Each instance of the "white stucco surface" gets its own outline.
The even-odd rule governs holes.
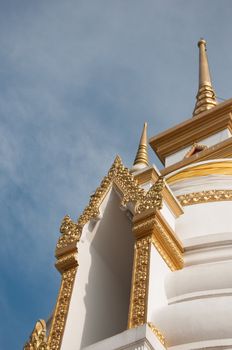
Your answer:
[[[232,233],[232,227],[230,217],[232,210],[232,201],[222,201],[220,202],[211,202],[193,205],[191,205],[184,207],[184,215],[181,215],[176,221],[176,233],[184,244],[187,239],[201,236],[212,235],[220,233]]]
[[[145,325],[132,329],[124,331],[124,332],[99,342],[88,347],[83,348],[82,350],[114,350],[118,349],[129,350],[165,350],[164,346],[160,342],[151,330],[147,325]]]
[[[167,305],[167,300],[164,281],[167,275],[170,271],[168,267],[154,246],[151,247],[150,271],[150,279],[148,297],[148,321],[151,321],[154,312],[161,307]]]

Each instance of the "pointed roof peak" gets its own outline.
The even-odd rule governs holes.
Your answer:
[[[201,38],[198,42],[199,52],[199,85],[198,92],[196,98],[197,99],[193,114],[194,117],[202,112],[203,112],[212,108],[217,104],[215,92],[212,86],[210,73],[207,55],[206,50],[206,43],[205,39]]]
[[[136,156],[134,161],[133,166],[131,170],[134,171],[144,168],[148,166],[149,166],[148,150],[147,133],[147,124],[145,121],[143,128],[139,144]]]

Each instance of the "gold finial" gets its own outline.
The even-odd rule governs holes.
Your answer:
[[[149,166],[148,152],[147,139],[147,123],[144,123],[143,129],[139,144],[138,150],[133,164],[132,171],[134,170],[138,170],[145,167]]]
[[[216,97],[214,90],[212,86],[209,68],[206,50],[206,41],[202,38],[201,38],[198,43],[199,51],[199,87],[198,92],[196,98],[197,99],[193,114],[194,117],[204,111],[208,110],[212,108],[217,104]]]

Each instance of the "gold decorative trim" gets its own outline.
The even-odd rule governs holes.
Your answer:
[[[153,183],[157,181],[160,176],[160,174],[153,168],[155,167],[151,167],[146,169],[145,170],[144,168],[142,172],[135,174],[134,173],[134,178],[137,180],[139,185],[145,184],[145,183],[149,182],[153,182]]]
[[[198,144],[199,143],[194,143],[190,149],[186,154],[184,157],[184,159],[188,158],[193,155],[202,151],[203,150],[207,149],[208,147],[209,146]]]
[[[222,130],[228,130],[232,133],[232,120],[231,116],[232,108],[232,99],[229,99],[210,110],[202,113],[198,116],[189,119],[149,139],[149,143],[163,164],[165,163],[165,158],[170,155],[175,153],[184,148],[190,146],[195,142],[202,142],[202,140]]]
[[[57,244],[57,249],[63,248],[67,246],[72,243],[79,241],[81,235],[81,231],[79,225],[71,220],[70,216],[66,215],[63,220],[60,227],[60,231],[61,235]]]
[[[231,158],[232,156],[232,139],[230,136],[229,138],[200,152],[195,154],[188,158],[186,158],[161,170],[162,177],[163,176],[164,176],[180,169],[194,163],[199,162],[210,160],[213,160],[225,158]]]
[[[184,213],[179,203],[171,192],[169,188],[165,185],[161,193],[162,193],[163,200],[164,200],[175,216],[175,217],[179,217],[179,216]],[[153,167],[146,170],[139,174],[134,175],[136,180],[138,180],[138,183],[141,185],[149,182],[154,184],[155,183],[162,177]]]
[[[151,235],[137,240],[135,244],[134,262],[133,273],[130,306],[128,322],[128,328],[132,328],[137,327],[146,323],[147,311],[147,307],[148,286],[149,280],[149,266],[151,243]]]
[[[64,330],[67,316],[70,302],[74,283],[77,270],[77,267],[74,267],[62,273],[62,280],[59,294],[54,314],[53,319],[51,330],[49,334],[48,343],[50,350],[59,350],[61,345]]]
[[[167,348],[166,343],[165,337],[163,335],[160,330],[156,327],[155,327],[153,323],[149,322],[148,321],[148,325],[152,331],[159,340],[162,345],[166,348]]]
[[[172,184],[178,181],[179,181],[191,178],[210,175],[218,175],[216,174],[223,175],[232,175],[232,160],[227,160],[229,161],[220,161],[208,162],[203,164],[199,164],[188,167],[166,178],[166,180],[168,184]]]
[[[143,215],[140,217],[141,215],[134,218],[133,231],[137,239],[147,235],[151,235],[152,243],[156,248],[159,253],[165,262],[169,267],[172,271],[180,269],[183,267],[183,248],[180,241],[177,238],[174,231],[172,229],[168,224],[160,212],[161,211],[152,211],[150,210],[147,214],[147,216]]]
[[[182,206],[186,206],[210,202],[225,201],[232,201],[232,190],[210,190],[208,191],[196,192],[178,196],[177,198],[181,204]]]
[[[123,164],[119,156],[117,156],[112,166],[109,171],[107,176],[103,179],[100,185],[92,196],[88,205],[78,219],[77,223],[70,225],[69,221],[68,217],[65,217],[63,223],[61,227],[61,236],[57,244],[57,250],[66,247],[70,243],[75,242],[81,235],[82,229],[85,224],[91,219],[96,219],[99,215],[99,208],[106,195],[111,187],[113,183],[115,184],[122,195],[122,205],[125,206],[129,202],[137,202],[141,198],[143,199],[146,195],[144,190],[140,188],[137,181],[130,172]],[[70,226],[66,227],[66,222]]]
[[[172,271],[184,268],[183,267],[184,262],[183,257],[183,248],[181,244],[176,237],[174,232],[164,219],[162,215],[158,212],[156,216],[152,238],[152,242],[163,259]]]
[[[78,250],[77,249],[72,252],[62,256],[59,258],[55,265],[59,272],[63,273],[64,272],[71,268],[76,267],[78,266],[77,255]]]
[[[145,195],[139,196],[138,201],[138,205],[137,205],[135,210],[138,214],[150,209],[158,209],[158,210],[162,209],[162,202],[163,198],[162,195],[162,191],[165,185],[164,180],[161,176],[153,186],[149,189]]]
[[[25,350],[49,350],[49,347],[47,343],[46,330],[46,323],[44,320],[41,320],[37,321],[33,330],[30,337],[29,341],[25,344],[24,349]]]
[[[126,206],[130,202],[135,203],[135,212],[140,213],[151,208],[162,209],[162,191],[165,185],[164,180],[161,176],[157,181],[147,192],[143,189],[139,187],[138,182],[130,172],[129,169],[124,166],[119,156],[117,156],[107,175],[103,180],[100,185],[92,196],[88,205],[84,210],[77,223],[73,223],[69,216],[65,216],[62,223],[60,231],[61,232],[61,236],[57,244],[57,250],[58,256],[60,250],[65,248],[71,243],[75,243],[80,238],[83,226],[91,219],[97,218],[99,215],[99,208],[106,195],[113,184],[115,184],[122,196],[122,206]]]

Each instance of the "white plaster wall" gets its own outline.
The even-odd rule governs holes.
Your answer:
[[[215,296],[224,295],[232,295],[232,260],[228,261],[222,261],[197,265],[190,266],[185,268],[181,270],[176,271],[167,275],[165,282],[165,288],[167,295],[169,304],[178,302],[183,301]]]
[[[201,342],[201,349],[205,348],[204,344],[210,342],[216,345],[220,342],[220,345],[232,345],[232,335],[231,331],[232,317],[232,296],[222,296],[203,299],[199,299],[190,301],[177,303],[161,309],[153,314],[153,321],[166,337],[168,342],[168,348],[179,345],[186,344],[185,349],[195,349],[191,347],[191,343],[197,342]]]
[[[183,207],[185,213],[176,219],[175,232],[183,244],[185,250],[184,255],[184,269],[166,274],[164,283],[168,303],[155,310],[152,316],[152,322],[159,328],[166,338],[169,350],[217,349],[232,349],[232,334],[231,330],[232,318],[232,229],[231,221],[232,201],[223,201],[198,204]],[[179,181],[170,185],[172,192],[176,195],[215,189],[232,189],[232,177],[228,175],[209,175]],[[201,163],[216,162],[213,160]],[[221,161],[231,161],[231,159]]]
[[[207,235],[210,233],[210,235],[221,233],[231,233],[232,231],[231,219],[230,219],[232,211],[232,201],[227,201],[223,202],[212,202],[193,205],[188,206],[184,207],[184,215],[181,215],[176,221],[176,233],[185,246],[185,240],[196,237]]]
[[[120,204],[119,198],[115,192],[111,190],[106,197],[101,207],[102,218],[95,225],[91,222],[85,226],[83,232],[81,240],[78,245],[78,256],[79,266],[75,281],[61,349],[64,350],[76,350],[126,330],[129,304],[134,239],[131,230],[131,223],[125,213],[119,208]]]
[[[150,279],[148,297],[148,312],[147,317],[148,321],[151,321],[154,312],[161,307],[167,305],[167,299],[165,289],[165,284],[164,282],[167,275],[170,271],[166,264],[154,246],[151,247],[150,271]]]
[[[161,210],[160,211],[163,216],[169,225],[174,231],[175,229],[175,222],[176,220],[174,215],[165,201],[163,201],[163,206]]]
[[[218,143],[223,141],[232,136],[229,130],[227,129],[225,129],[208,137],[200,140],[196,140],[197,143],[210,147],[217,144]],[[179,151],[165,158],[165,167],[169,166],[183,160],[183,159],[192,146],[188,146],[190,147],[186,147]]]
[[[147,325],[143,325],[132,329],[127,330],[119,334],[104,340],[96,343],[83,349],[84,350],[165,350],[164,346],[160,342],[155,335]]]

